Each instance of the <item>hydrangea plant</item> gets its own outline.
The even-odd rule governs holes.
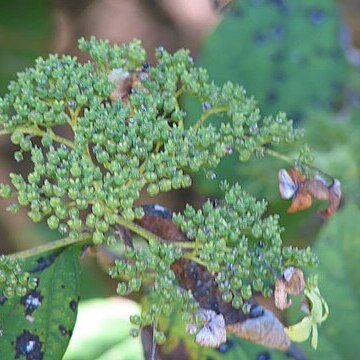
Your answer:
[[[79,48],[90,55],[90,60],[82,64],[76,57],[51,55],[48,59],[39,58],[34,66],[18,74],[17,80],[10,83],[7,94],[0,101],[0,135],[8,136],[18,149],[14,154],[16,161],[25,161],[31,164],[28,174],[10,173],[8,183],[0,186],[1,197],[14,199],[8,210],[15,213],[24,206],[33,222],[47,222],[48,227],[65,237],[59,240],[0,258],[0,316],[3,335],[0,339],[0,358],[61,358],[66,348],[75,321],[79,289],[79,256],[87,247],[108,248],[120,243],[122,249],[109,269],[109,276],[119,279],[117,294],[126,296],[133,292],[140,292],[144,299],[142,316],[132,316],[132,335],[137,335],[141,329],[151,326],[154,342],[161,344],[166,340],[162,320],[175,312],[183,314],[183,322],[200,346],[217,346],[224,341],[225,328],[241,337],[286,350],[291,346],[287,333],[296,333],[296,327],[285,333],[284,327],[271,312],[259,311],[254,295],[271,296],[277,280],[282,279],[289,269],[310,269],[318,262],[311,250],[282,246],[279,215],[268,215],[266,200],[257,200],[238,184],[231,186],[225,181],[221,185],[223,200],[207,201],[198,209],[188,204],[183,212],[175,214],[161,206],[141,204],[141,191],[147,191],[149,196],[190,187],[192,183],[191,175],[201,170],[208,171],[209,178],[222,159],[235,152],[243,163],[254,157],[275,156],[304,169],[309,160],[307,152],[294,161],[276,151],[276,145],[290,143],[302,137],[302,130],[295,130],[284,114],[262,117],[254,99],[247,97],[244,88],[229,81],[220,87],[210,80],[206,70],[196,67],[187,50],[180,50],[173,54],[160,47],[155,52],[156,62],[148,65],[145,52],[139,40],[120,46],[93,39],[79,41]],[[286,345],[256,339],[256,329],[248,330],[244,335],[242,325],[255,318],[273,321],[277,327],[271,337],[283,336]],[[198,101],[200,115],[189,126],[184,123],[186,113],[179,102],[184,93]],[[306,280],[305,296],[319,290],[313,276]],[[208,122],[213,115],[226,119],[216,126]],[[218,325],[206,337],[207,327],[215,317]],[[316,309],[315,319],[322,319],[321,310]]]

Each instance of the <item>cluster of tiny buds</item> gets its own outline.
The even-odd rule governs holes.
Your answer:
[[[90,232],[94,244],[112,244],[117,240],[113,230],[115,226],[132,224],[144,216],[143,208],[134,206],[143,189],[152,197],[162,192],[191,187],[192,181],[191,174],[204,169],[210,181],[216,176],[214,170],[223,158],[235,152],[241,161],[248,161],[253,155],[262,156],[270,145],[293,142],[302,135],[282,113],[274,117],[261,117],[254,100],[247,97],[244,89],[231,83],[218,86],[211,82],[206,71],[196,67],[187,50],[180,50],[172,55],[162,48],[156,50],[156,62],[153,66],[146,65],[146,53],[138,40],[122,46],[112,45],[105,41],[81,39],[79,43],[81,50],[90,53],[91,60],[83,64],[71,56],[40,58],[33,67],[18,75],[18,79],[10,84],[8,94],[0,99],[0,134],[10,134],[12,142],[19,148],[14,155],[16,161],[31,160],[32,166],[28,175],[10,174],[11,185],[0,185],[0,197],[17,199],[8,209],[15,212],[21,207],[26,207],[33,222],[46,221],[48,227],[76,240],[83,231]],[[224,200],[218,207],[207,201],[199,211],[188,205],[183,214],[174,214],[173,221],[195,245],[194,250],[186,252],[187,258],[206,266],[214,274],[224,300],[246,311],[247,301],[255,291],[270,297],[272,284],[289,264],[300,267],[316,263],[310,251],[281,247],[281,229],[277,216],[264,216],[266,201],[257,201],[237,184],[231,187],[223,183]],[[146,250],[128,248],[110,271],[110,276],[121,279],[116,292],[122,296],[139,290],[151,280],[152,287],[148,309],[139,317],[133,317],[132,322],[139,327],[155,323],[159,317],[169,314],[176,307],[187,313],[194,313],[197,305],[190,293],[179,288],[171,265],[185,254],[176,244],[163,243],[143,234],[148,243]],[[28,275],[1,258],[0,281],[5,287],[6,296],[13,294],[21,295],[28,284]],[[184,93],[197,100],[201,113],[198,119],[188,119],[179,99]],[[215,126],[205,121],[212,115],[222,116],[224,120]],[[154,337],[158,343],[164,342],[164,334],[156,330]],[[302,156],[309,154],[304,150]]]
[[[11,298],[15,296],[20,297],[25,295],[28,290],[36,287],[36,282],[34,278],[31,278],[29,273],[23,270],[21,266],[17,261],[3,255],[0,255],[0,295],[0,300],[3,296],[6,298]]]

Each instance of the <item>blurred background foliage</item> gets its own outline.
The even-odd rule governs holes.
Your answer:
[[[356,0],[320,0],[316,1],[276,0],[198,0],[191,3],[185,0],[80,0],[75,2],[68,0],[0,1],[0,95],[6,92],[8,81],[16,78],[16,72],[32,65],[35,58],[54,52],[78,55],[76,41],[81,36],[88,37],[92,35],[119,43],[130,40],[135,37],[142,40],[152,60],[153,48],[163,45],[170,50],[189,47],[199,65],[206,67],[214,80],[220,84],[229,80],[242,84],[250,95],[255,97],[263,114],[272,114],[285,110],[297,125],[306,129],[305,141],[310,147],[315,159],[315,166],[339,179],[342,183],[343,199],[341,208],[333,218],[325,222],[316,213],[324,204],[317,204],[313,209],[290,215],[285,212],[289,204],[279,198],[277,187],[277,172],[287,164],[273,159],[255,159],[245,164],[239,163],[234,154],[223,162],[215,174],[202,174],[197,177],[193,192],[187,195],[186,201],[199,204],[206,196],[217,197],[218,181],[224,178],[239,182],[251,193],[269,200],[269,212],[278,212],[285,230],[283,236],[286,243],[301,246],[313,245],[320,259],[319,272],[320,288],[330,307],[330,318],[320,329],[319,349],[315,352],[306,344],[302,346],[309,359],[356,359],[360,351],[360,344],[357,340],[360,298],[358,265],[360,260],[360,229],[359,224],[360,186],[360,153],[358,149],[360,134],[360,50],[360,2]],[[31,224],[24,212],[14,217],[5,211],[6,205],[3,201],[0,208],[1,253],[9,253],[57,238],[44,226]],[[286,355],[244,342],[231,340],[226,347],[216,350],[202,350],[201,354],[193,354],[194,358],[219,359],[284,359]],[[125,359],[141,359],[140,343],[128,341],[126,334],[129,326],[126,320],[117,322],[122,330],[118,341],[105,335],[91,354],[90,347],[86,359],[110,359],[100,344],[110,344],[112,358]],[[95,258],[87,257],[84,262],[82,297],[90,299],[114,294],[115,285],[101,269]],[[6,181],[11,170],[20,166],[11,157],[14,148],[5,137],[0,137],[0,182]],[[80,359],[81,350],[86,332],[76,329],[67,359]],[[171,194],[155,200],[174,210],[182,209],[185,197]],[[192,340],[186,337],[181,329],[174,327],[171,337],[176,344],[180,336],[188,350],[194,349]],[[91,300],[85,305],[103,314],[110,303]],[[189,115],[188,122],[194,121],[197,113],[189,99],[183,99]],[[300,144],[278,150],[290,156],[301,148]],[[299,312],[292,310],[284,321],[297,321]],[[115,327],[110,315],[100,327],[106,329]],[[125,302],[122,307],[127,315],[134,310]],[[155,201],[144,197],[143,202]],[[99,325],[88,325],[95,330]]]

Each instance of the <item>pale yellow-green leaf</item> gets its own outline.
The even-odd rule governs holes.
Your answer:
[[[311,344],[314,349],[318,348],[317,347],[318,341],[318,333],[317,326],[318,325],[314,324],[312,326],[312,335]]]
[[[285,333],[289,336],[292,341],[299,342],[303,342],[309,338],[310,333],[312,325],[312,320],[310,316],[306,316],[299,322],[291,326],[287,327],[284,328]]]

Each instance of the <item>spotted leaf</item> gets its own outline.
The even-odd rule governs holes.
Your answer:
[[[49,253],[42,257],[33,257],[28,259],[25,264],[26,270],[36,279],[37,285],[35,289],[29,291],[22,297],[17,297],[10,299],[3,298],[0,302],[0,316],[3,334],[0,338],[0,359],[24,359],[28,360],[57,359],[62,358],[70,339],[75,322],[79,297],[79,288],[80,274],[79,255],[82,247],[74,246],[61,251]]]

